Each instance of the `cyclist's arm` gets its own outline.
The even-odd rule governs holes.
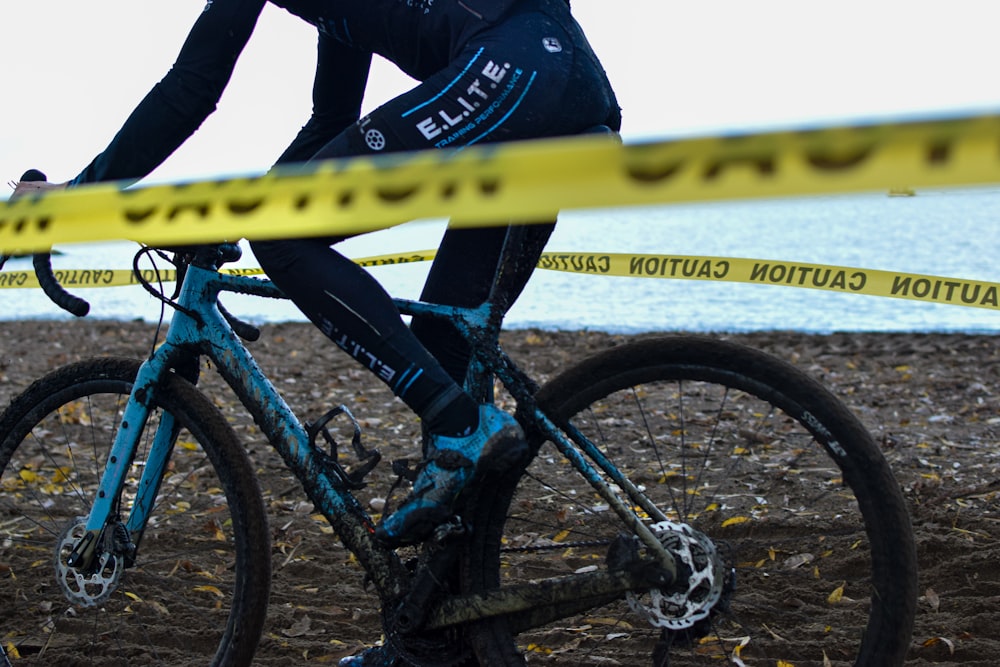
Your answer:
[[[70,185],[111,180],[138,180],[149,174],[182,144],[214,110],[232,74],[237,59],[252,33],[266,0],[214,0],[205,9],[194,24],[172,68],[138,105],[106,149],[72,181]]]
[[[328,142],[360,118],[360,112],[371,64],[372,54],[360,51],[342,43],[320,31],[317,52],[317,65],[312,95],[313,101],[312,116],[278,160],[278,164],[307,161]]]

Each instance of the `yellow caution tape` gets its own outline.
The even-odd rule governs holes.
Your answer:
[[[161,282],[174,282],[176,278],[176,271],[172,269],[141,269],[138,278],[133,270],[115,269],[54,269],[54,274],[59,284],[68,289],[83,288],[117,287],[138,285],[142,282],[154,284]],[[359,265],[369,267],[428,261],[435,257],[436,251],[429,250],[400,254],[388,254],[355,259]],[[33,271],[0,271],[0,289],[11,288],[36,288],[40,285]],[[254,276],[263,275],[264,270],[251,266],[250,268],[221,268],[220,273],[232,275]]]
[[[59,243],[130,239],[154,245],[259,238],[353,234],[383,228],[414,219],[451,217],[454,223],[467,226],[550,219],[560,209],[620,206],[878,190],[986,184],[1000,182],[1000,116],[991,115],[940,120],[728,136],[622,145],[607,137],[594,136],[472,147],[458,152],[442,150],[325,162],[307,170],[275,171],[265,176],[123,189],[115,184],[91,185],[0,204],[0,252],[43,250]]]
[[[544,252],[537,268],[580,274],[643,278],[678,279],[785,286],[873,296],[888,297],[995,310],[1000,310],[1000,283],[849,267],[773,260],[703,256],[580,252]],[[134,285],[139,282],[130,270],[70,270],[62,269],[55,272],[61,283],[69,289]],[[432,260],[435,255],[434,249],[361,258],[354,260],[364,266],[384,266]],[[0,288],[38,287],[34,273],[27,271],[0,272]],[[151,282],[175,280],[175,271],[142,271],[143,280]],[[231,268],[221,272],[242,275],[263,275],[260,268]]]
[[[1000,283],[849,267],[772,260],[698,256],[674,256],[650,254],[584,253],[545,253],[538,264],[539,268],[577,273],[648,278],[682,279],[785,286],[873,296],[900,298],[929,302],[1000,310]]]

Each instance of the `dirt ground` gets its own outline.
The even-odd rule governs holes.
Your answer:
[[[995,665],[1000,654],[1000,424],[1000,354],[995,337],[981,335],[861,334],[808,335],[786,331],[723,336],[762,349],[793,363],[826,384],[856,412],[881,445],[909,501],[918,543],[921,597],[909,661],[914,665]],[[305,662],[330,663],[373,640],[378,617],[365,600],[360,573],[325,527],[310,519],[311,506],[243,416],[228,391],[207,375],[202,384],[235,422],[259,469],[271,512],[275,588],[265,635],[258,653],[262,664],[290,653]],[[417,429],[408,411],[307,324],[267,325],[263,337],[250,348],[299,415],[319,415],[340,402],[363,407],[362,424],[378,446],[398,449],[386,452],[388,460],[404,454],[417,440]],[[98,354],[144,355],[152,343],[155,328],[147,324],[89,320],[72,322],[0,322],[0,406],[45,371],[74,360]],[[533,376],[542,380],[587,354],[621,342],[625,337],[589,332],[516,331],[505,334],[504,345]]]

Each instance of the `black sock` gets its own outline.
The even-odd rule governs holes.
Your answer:
[[[432,434],[450,437],[463,437],[470,434],[478,427],[479,415],[479,405],[467,394],[461,393],[426,421],[427,430]]]

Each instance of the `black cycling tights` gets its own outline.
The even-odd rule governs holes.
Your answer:
[[[503,24],[479,34],[448,67],[370,114],[326,144],[314,157],[321,159],[572,134],[603,123],[617,130],[620,118],[608,81],[563,2],[526,1]],[[410,331],[378,281],[330,246],[344,237],[253,242],[254,253],[269,276],[328,337],[376,374],[436,433],[455,432],[459,423],[475,426],[476,405],[460,388],[470,356],[467,347],[448,323],[418,319]],[[421,296],[424,300],[458,306],[476,306],[489,296],[508,228],[448,229]],[[513,264],[504,266],[499,290],[504,307],[511,305],[524,286],[555,223],[547,221],[511,231]]]
[[[461,415],[448,414],[445,409],[459,397],[454,388],[463,381],[470,358],[469,348],[457,331],[446,321],[427,317],[413,319],[411,333],[381,285],[363,268],[330,247],[338,238],[254,242],[254,251],[270,278],[289,295],[302,312],[327,336],[385,382],[397,396],[426,421],[431,429],[440,421],[442,433],[461,432],[457,425],[468,418],[469,403]],[[458,306],[477,306],[490,296],[508,228],[500,227],[470,229],[448,229],[445,234],[421,295],[422,300]],[[514,242],[517,262],[507,265],[494,296],[507,305],[514,302],[526,283],[554,224],[540,224],[512,229],[514,237],[528,237]]]

